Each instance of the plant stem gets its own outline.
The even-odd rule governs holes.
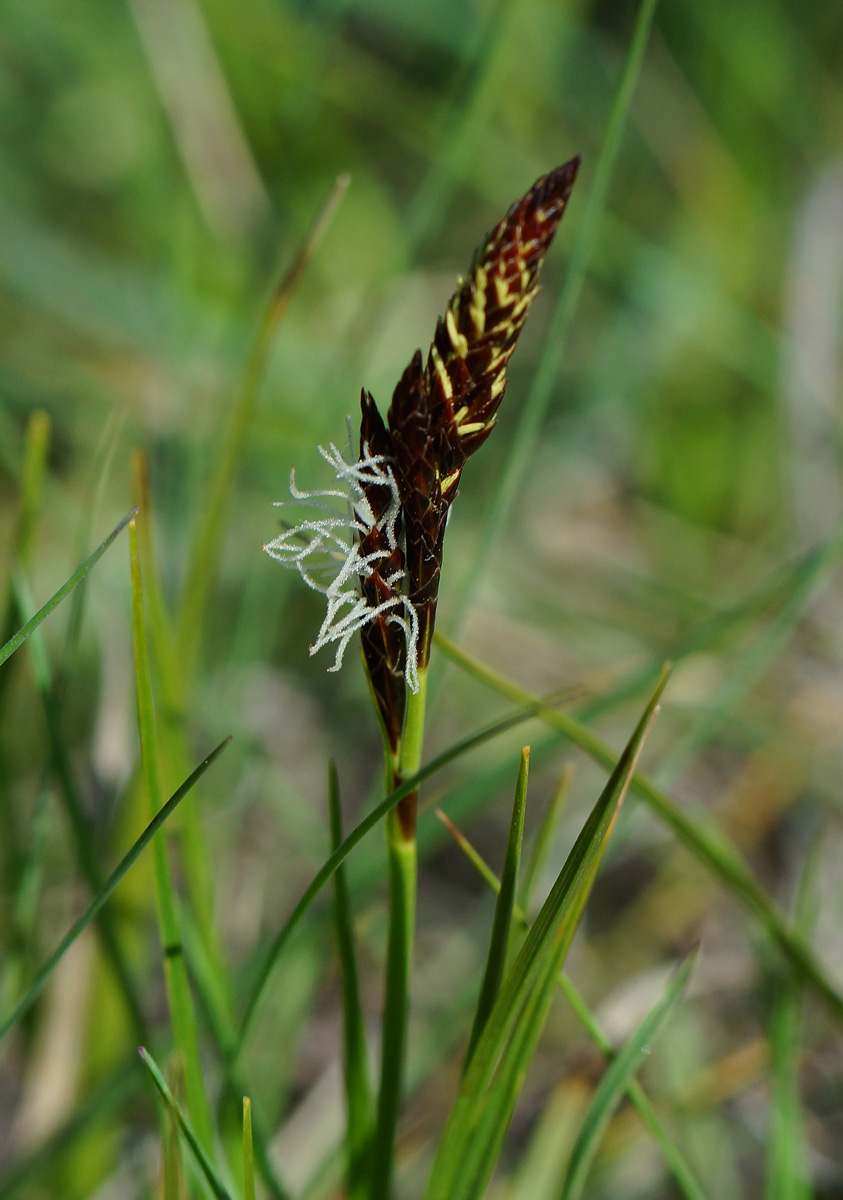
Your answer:
[[[391,1193],[394,1159],[394,1148],[404,1073],[414,935],[417,864],[415,825],[418,792],[414,792],[403,799],[387,816],[385,825],[389,863],[389,921],[381,1053],[381,1070],[376,1129],[372,1157],[371,1200],[387,1200]],[[421,765],[425,716],[427,671],[419,670],[419,691],[408,695],[403,735],[400,745],[396,773],[390,754],[386,754],[387,774],[392,776],[392,786],[398,786],[404,778],[416,774]]]

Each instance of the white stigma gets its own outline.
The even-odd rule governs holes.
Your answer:
[[[276,502],[277,507],[309,508],[325,515],[302,521],[262,547],[270,556],[287,568],[295,569],[309,587],[327,597],[327,613],[310,652],[312,656],[328,644],[337,643],[335,660],[330,672],[340,670],[346,648],[355,634],[380,616],[403,629],[407,647],[405,677],[410,690],[417,693],[418,619],[415,609],[399,588],[405,573],[401,570],[384,577],[395,593],[377,606],[369,603],[359,590],[359,578],[368,578],[397,548],[396,524],[400,513],[400,496],[395,478],[385,456],[372,454],[364,442],[359,460],[349,463],[332,442],[327,450],[320,446],[319,452],[333,469],[340,488],[308,491],[297,488],[294,468],[290,477],[291,500]],[[380,520],[376,520],[364,489],[372,484],[389,488],[390,504]],[[367,555],[360,554],[360,539],[375,530],[386,535],[387,549]],[[338,500],[346,502],[344,511],[325,501]]]

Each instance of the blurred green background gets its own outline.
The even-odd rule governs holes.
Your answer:
[[[497,432],[466,471],[448,535],[439,624],[482,659],[538,694],[565,688],[598,704],[600,733],[620,747],[642,705],[648,669],[669,655],[680,660],[644,765],[688,807],[717,821],[787,911],[802,878],[813,944],[840,986],[841,585],[834,542],[817,572],[811,550],[837,536],[843,514],[840,436],[843,306],[843,14],[834,0],[661,0],[547,415],[516,499],[477,569],[477,548],[575,244],[636,12],[634,4],[575,0],[238,0],[5,0],[0,27],[0,527],[5,561],[20,561],[40,605],[136,501],[131,453],[146,452],[162,608],[184,615],[158,715],[187,734],[189,762],[173,750],[165,764],[166,795],[225,734],[235,741],[196,792],[218,930],[235,1008],[256,960],[326,854],[325,762],[336,758],[349,822],[379,788],[379,738],[355,653],[336,676],[307,652],[322,620],[321,600],[264,555],[294,463],[300,487],[331,486],[316,444],[341,441],[365,385],[385,412],[394,382],[418,345],[426,350],[439,314],[481,235],[539,175],[578,152],[584,163],[513,365]],[[647,1065],[647,1083],[673,1119],[711,1197],[761,1197],[783,1103],[805,1136],[803,1196],[843,1197],[840,1033],[818,1003],[778,1074],[772,1026],[783,968],[738,906],[643,808],[627,806],[570,967],[616,1037],[625,1036],[652,1000],[672,955],[703,939],[694,992]],[[0,1060],[0,1196],[127,1197],[157,1195],[159,1131],[124,1012],[90,933],[77,944]],[[62,741],[104,873],[142,829],[125,534],[91,574],[79,632],[66,603],[43,628],[62,689]],[[0,677],[0,921],[3,1013],[89,899],[63,810],[33,669],[21,651]],[[298,1193],[331,1196],[340,1124],[337,966],[323,909],[315,912],[274,977],[244,1069],[280,1168]],[[402,1142],[405,1196],[416,1195],[452,1093],[490,921],[491,900],[427,808],[421,821],[422,864],[410,1099]],[[530,725],[440,776],[427,788],[499,869],[520,744],[536,746],[527,827],[534,828],[565,762],[578,768],[546,879],[552,879],[604,777],[575,751]],[[520,1105],[494,1186],[501,1197],[554,1197],[524,1165],[557,1127],[561,1155],[571,1106],[599,1073],[599,1060],[560,1001]],[[341,172],[352,181],[277,330],[255,402],[241,430],[230,426],[246,363],[268,299]],[[112,902],[161,1059],[169,1040],[148,862],[143,860]],[[591,1197],[670,1197],[671,1183],[647,1136],[624,1109],[605,1142]],[[382,839],[374,833],[351,859],[367,1014],[377,1022],[384,923]],[[427,740],[432,755],[502,711],[502,701],[439,659]],[[37,518],[22,545],[19,514],[27,427],[35,411],[49,415],[49,452]],[[199,530],[219,501],[221,540],[212,546],[204,607],[183,608]],[[212,1088],[218,1072],[207,1013],[202,1036]],[[6,569],[8,635],[21,624]]]

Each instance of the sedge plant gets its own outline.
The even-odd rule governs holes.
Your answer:
[[[326,597],[327,611],[310,653],[334,644],[337,671],[353,638],[359,633],[364,667],[383,740],[386,793],[393,793],[419,772],[422,764],[428,672],[440,585],[446,527],[465,464],[491,434],[507,384],[507,367],[538,289],[537,278],[571,194],[580,162],[576,157],[538,180],[482,241],[439,322],[426,359],[417,351],[398,382],[385,419],[369,391],[362,390],[358,449],[345,454],[334,444],[319,450],[333,471],[338,486],[318,492],[300,489],[293,471],[286,506],[300,506],[306,515],[265,546],[265,551]],[[416,901],[418,788],[411,788],[386,813],[385,824],[389,867],[388,928],[382,1023],[380,1076],[369,1136],[361,1138],[359,1110],[350,1122],[349,1192],[376,1200],[388,1200],[392,1191],[396,1136],[405,1070]],[[498,1088],[502,1102],[490,1112],[485,1136],[499,1142],[517,1092],[516,1081],[551,994],[546,982],[531,994],[513,983],[518,1002],[537,1006],[531,1020],[516,1026],[525,1044],[511,1052],[513,1077]],[[496,918],[487,973],[470,1036],[467,1069],[492,1022],[503,981],[511,906]],[[518,830],[507,858],[517,865],[528,771],[525,754],[517,792]],[[455,1160],[439,1156],[430,1185],[435,1195]],[[629,763],[608,790],[614,804],[622,794],[629,776]],[[564,893],[573,913],[584,900],[569,883]],[[457,1109],[455,1137],[466,1139]],[[590,851],[601,844],[607,828],[589,842]],[[353,1070],[360,1076],[359,1052]],[[346,932],[344,962],[349,960]]]

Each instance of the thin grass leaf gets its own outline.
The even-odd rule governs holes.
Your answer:
[[[545,809],[540,826],[532,847],[521,890],[521,904],[524,909],[529,909],[534,888],[543,870],[552,846],[553,839],[558,828],[566,803],[575,772],[575,764],[569,763],[564,766],[558,782]]]
[[[0,1041],[9,1031],[31,1008],[56,966],[73,943],[99,913],[121,881],[165,822],[172,814],[193,786],[216,759],[229,742],[228,737],[214,749],[196,768],[150,822],[112,872],[94,899],[61,941],[10,1014],[0,1024]]]
[[[504,865],[497,891],[497,899],[485,971],[466,1052],[464,1071],[468,1068],[475,1048],[496,1000],[504,976],[516,893],[524,824],[529,766],[529,746],[522,750]]]
[[[55,691],[51,666],[42,631],[36,628],[32,632],[27,649],[44,712],[52,764],[59,787],[59,793],[71,830],[77,862],[94,897],[102,890],[103,882],[95,848],[96,842],[80,796],[62,726],[60,708]],[[145,1033],[146,1023],[133,981],[133,976],[117,935],[109,911],[100,911],[97,915],[97,932],[125,1004],[126,1010],[136,1032],[140,1035]],[[13,567],[13,579],[16,601],[21,612],[31,611],[32,605],[27,583],[21,571]]]
[[[204,1147],[210,1151],[213,1145],[213,1122],[203,1080],[194,1008],[186,966],[177,912],[177,905],[164,840],[154,841],[155,890],[167,993],[175,1045],[182,1056],[188,1109]],[[133,519],[129,527],[132,586],[132,617],[137,705],[142,767],[148,802],[153,817],[161,810],[161,799],[153,705],[145,624],[143,592],[136,527]]]
[[[0,665],[5,662],[72,591],[84,578],[134,516],[137,510],[133,509],[114,529],[93,553],[46,603],[25,623],[23,627],[0,648]]]
[[[342,983],[344,1023],[344,1077],[347,1112],[347,1184],[349,1197],[364,1196],[368,1165],[367,1161],[373,1129],[373,1100],[369,1076],[366,1029],[360,997],[359,982],[350,899],[344,864],[340,864],[334,874],[334,920]],[[329,784],[328,789],[332,853],[342,845],[341,813],[338,778],[335,762],[329,762]]]
[[[576,309],[597,240],[597,236],[606,206],[610,183],[625,127],[628,111],[649,37],[657,0],[642,0],[611,105],[604,138],[573,246],[565,280],[550,321],[541,356],[510,444],[510,448],[490,499],[487,517],[469,569],[461,583],[456,612],[468,612],[471,594],[476,590],[486,565],[491,561],[491,545],[523,486],[527,470],[534,454],[539,433],[553,395],[554,386],[566,347],[569,326]]]
[[[834,545],[839,548],[839,539],[835,538],[787,563],[734,604],[715,612],[681,635],[659,655],[654,655],[648,664],[630,675],[608,691],[585,704],[579,712],[580,719],[590,721],[612,710],[625,701],[633,699],[649,687],[657,676],[664,655],[677,663],[693,654],[713,648],[751,619],[768,614],[776,605],[786,604],[802,586],[805,579],[813,575]]]
[[[190,753],[184,718],[188,701],[180,648],[175,641],[160,582],[160,571],[153,537],[151,500],[146,455],[137,450],[132,457],[134,498],[138,506],[137,531],[140,566],[144,584],[150,648],[161,699],[158,729],[158,746],[164,779],[179,779],[189,767]],[[180,811],[181,851],[197,937],[194,941],[194,960],[202,972],[207,994],[213,1001],[216,1027],[230,1030],[234,1023],[232,990],[215,916],[213,858],[209,852],[199,813],[199,797],[193,794]]]
[[[144,1047],[139,1047],[138,1052],[166,1109],[173,1115],[189,1147],[199,1169],[216,1200],[232,1200],[231,1194],[223,1182],[186,1115],[172,1094],[160,1070],[152,1057]]]
[[[202,518],[194,546],[178,623],[178,643],[181,648],[182,667],[191,679],[201,636],[207,603],[223,531],[226,510],[246,434],[256,405],[258,394],[277,329],[309,264],[330,226],[350,182],[350,177],[343,173],[338,176],[328,196],[288,268],[270,294],[253,342],[217,461],[212,471],[210,492],[201,508]]]
[[[30,419],[27,429],[24,467],[21,482],[20,498],[15,539],[16,558],[25,567],[29,567],[35,536],[36,524],[41,510],[51,428],[50,416],[44,412],[35,412]]]
[[[580,1200],[584,1193],[588,1172],[611,1117],[642,1062],[650,1052],[650,1047],[671,1014],[685,987],[697,955],[692,953],[676,972],[661,998],[644,1018],[610,1064],[600,1083],[573,1147],[561,1194],[561,1200]]]
[[[445,1128],[424,1195],[425,1200],[468,1200],[480,1196],[488,1181],[552,999],[557,978],[591,888],[609,834],[622,802],[667,679],[666,670],[577,840],[509,972],[480,1039]]]
[[[244,1178],[244,1200],[255,1200],[255,1175],[254,1152],[252,1129],[252,1110],[251,1101],[248,1096],[243,1096],[243,1156]]]
[[[679,839],[761,923],[792,965],[825,1001],[838,1020],[843,1021],[843,999],[803,938],[791,929],[759,884],[737,849],[712,825],[704,825],[684,812],[668,794],[657,787],[644,775],[635,774],[630,787],[676,835]],[[530,693],[488,667],[456,645],[452,640],[437,632],[435,636],[440,649],[461,668],[493,690],[515,702],[528,702]],[[543,721],[583,750],[593,761],[610,768],[615,758],[611,749],[601,738],[570,714],[547,710],[542,716]]]
[[[547,700],[522,707],[455,744],[432,760],[391,792],[360,822],[329,857],[316,874],[268,950],[247,999],[237,1041],[231,1050],[232,1060],[236,1059],[241,1052],[256,1012],[258,1004],[280,954],[300,921],[336,870],[360,841],[405,797],[417,790],[422,782],[465,754],[524,722],[543,710]]]
[[[661,1120],[645,1092],[635,1079],[629,1079],[626,1089],[627,1096],[637,1111],[643,1123],[659,1147],[683,1196],[688,1200],[706,1200],[705,1195],[684,1154]],[[570,978],[562,970],[557,977],[557,983],[577,1017],[595,1044],[608,1059],[615,1053],[612,1043]],[[441,810],[436,809],[437,814],[486,883],[496,892],[500,889],[500,881],[476,849]],[[530,930],[530,923],[525,913],[516,904],[512,914],[526,932]]]
[[[714,702],[706,707],[681,738],[677,739],[661,763],[658,775],[660,782],[668,782],[676,776],[684,765],[708,743],[739,704],[754,683],[793,632],[805,609],[840,558],[843,547],[843,530],[824,546],[805,566],[796,579],[795,584],[780,612],[758,633],[748,651],[732,664],[728,678]]]

